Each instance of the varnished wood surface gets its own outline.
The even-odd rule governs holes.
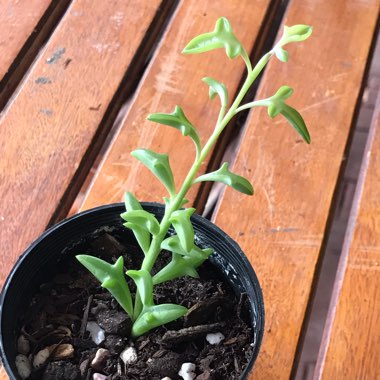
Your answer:
[[[71,0],[56,0],[50,1],[43,0],[39,1],[33,0],[0,0],[0,55],[1,59],[0,64],[0,112],[4,108],[6,104],[10,99],[22,79],[35,59],[42,47],[47,41],[67,9],[69,7]]]
[[[266,310],[266,327],[263,345],[251,378],[267,380],[289,379],[298,344],[328,218],[332,200],[365,68],[377,18],[378,1],[353,2],[321,0],[317,1],[292,0],[288,6],[285,24],[290,25],[300,22],[313,25],[314,31],[310,40],[288,47],[290,61],[286,64],[273,60],[265,74],[257,98],[262,98],[272,95],[281,85],[286,84],[295,88],[295,94],[287,101],[302,113],[309,127],[312,139],[311,145],[307,146],[281,116],[273,120],[268,118],[266,109],[255,110],[249,118],[233,170],[249,178],[256,187],[256,195],[248,198],[230,189],[226,190],[219,205],[215,219],[216,224],[237,240],[253,265],[262,285]]]
[[[380,97],[379,95],[375,113],[368,140],[349,223],[349,227],[346,236],[334,286],[334,292],[331,302],[320,353],[314,379],[335,379],[339,378],[367,380],[380,379],[379,357],[380,353],[380,199],[379,195],[380,175]]]
[[[1,0],[0,5],[0,82],[19,52],[23,45],[33,32],[39,21],[51,3],[51,0],[23,0],[19,1],[9,0]]]
[[[288,64],[272,62],[257,97],[272,95],[280,85],[287,84],[297,89],[289,103],[299,109],[305,117],[312,135],[312,146],[305,146],[283,119],[269,120],[264,109],[249,116],[244,139],[239,147],[234,170],[250,178],[258,192],[252,199],[227,189],[219,203],[215,221],[240,244],[253,264],[263,286],[266,308],[266,330],[263,345],[251,379],[289,379],[308,301],[340,166],[364,72],[379,6],[378,0],[356,1],[294,0],[289,2],[285,24],[309,23],[314,26],[313,38],[301,44],[289,46],[290,59]],[[95,144],[101,144],[113,118],[107,107],[121,101],[117,93],[124,74],[130,67],[136,51],[156,13],[160,1],[74,0],[55,32],[42,50],[0,118],[0,288],[13,263],[25,247],[42,232],[62,204],[64,213],[68,197],[78,189],[84,174],[91,165]],[[210,133],[218,111],[218,101],[208,101],[207,88],[200,80],[203,76],[212,76],[228,85],[232,97],[245,70],[242,61],[228,61],[223,50],[198,56],[181,56],[180,51],[193,36],[212,28],[216,18],[228,15],[237,34],[249,49],[261,47],[257,35],[270,6],[278,3],[267,0],[202,1],[182,0],[168,27],[118,132],[90,189],[83,208],[120,200],[126,190],[134,191],[140,199],[161,201],[165,192],[151,175],[129,155],[132,149],[143,147],[169,152],[178,183],[190,164],[192,147],[178,131],[145,121],[146,114],[153,112],[171,112],[176,104],[182,105],[187,115],[200,129],[202,136]],[[348,262],[340,297],[337,319],[349,326],[373,314],[374,299],[362,297],[359,317],[348,302],[349,292],[357,298],[364,294],[364,287],[377,281],[375,252],[359,251],[359,256]],[[343,337],[335,327],[328,341],[330,348],[323,362],[326,379],[339,378],[336,360],[352,360],[360,379],[365,367],[375,365],[370,345],[379,343],[368,332],[378,332],[378,315],[367,321],[367,334],[355,343],[360,350],[369,351],[371,357],[356,364],[353,350],[340,349],[348,339],[355,340],[348,330]],[[369,227],[377,229],[376,215],[372,214]],[[370,236],[363,232],[358,237],[369,244]],[[0,367],[0,380],[8,379]],[[193,201],[198,194],[194,190],[189,198]],[[333,346],[341,351],[335,357]],[[377,296],[375,286],[371,294]]]
[[[115,0],[111,1],[75,0],[24,80],[14,98],[0,117],[0,242],[0,287],[16,259],[31,241],[43,231],[58,208],[64,206],[61,201],[80,168],[91,165],[88,155],[94,138],[98,144],[102,141],[101,137],[107,130],[108,126],[103,123],[99,132],[98,127],[119,85],[151,23],[161,2],[157,0],[147,2]]]
[[[106,203],[121,201],[125,191],[133,191],[140,200],[162,202],[162,197],[167,195],[162,186],[143,165],[130,155],[131,151],[137,148],[147,148],[163,153],[168,153],[177,185],[182,182],[194,159],[194,148],[191,141],[181,135],[179,131],[147,121],[147,114],[155,112],[172,112],[177,104],[182,106],[188,118],[199,130],[203,140],[211,134],[219,111],[218,98],[213,101],[208,100],[208,88],[200,79],[206,76],[210,76],[227,84],[231,98],[233,96],[245,71],[245,66],[242,60],[229,60],[223,50],[192,56],[181,55],[181,51],[192,38],[201,33],[212,30],[217,19],[222,15],[228,15],[235,32],[249,52],[254,45],[270,1],[260,0],[253,4],[251,0],[217,1],[187,1],[182,2],[164,37],[130,108],[90,188],[82,209],[86,209]],[[188,197],[192,202],[196,194],[194,190]]]

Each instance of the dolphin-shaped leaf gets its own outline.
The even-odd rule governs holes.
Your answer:
[[[235,58],[245,50],[234,34],[230,22],[226,18],[222,17],[217,20],[214,31],[208,33],[202,34],[192,39],[183,50],[183,53],[188,54],[196,54],[205,52],[220,48],[226,48],[226,53],[229,58]]]
[[[190,219],[192,214],[195,212],[195,208],[187,208],[189,209],[178,210],[173,212],[169,220],[172,224],[185,251],[190,251],[194,246],[194,230]]]
[[[210,181],[221,182],[233,188],[238,191],[251,196],[254,192],[253,188],[250,182],[245,178],[239,175],[232,173],[229,169],[229,165],[226,161],[218,170],[210,173],[207,173],[195,179],[194,183],[206,181]]]
[[[150,247],[151,235],[148,229],[138,224],[128,222],[123,225],[132,230],[136,239],[144,253],[146,255]],[[132,193],[128,192],[125,194],[124,201],[127,212],[128,211],[144,210],[143,209],[139,201],[134,197]]]
[[[160,225],[155,216],[147,211],[143,210],[131,210],[133,211],[128,211],[121,214],[120,216],[126,221],[133,224],[133,225],[137,225],[143,228],[151,233],[151,234],[156,235],[158,234],[160,229]],[[127,225],[130,229],[132,226]]]
[[[216,95],[217,93],[221,101],[222,106],[227,106],[228,102],[228,95],[226,86],[218,81],[214,79],[209,77],[206,77],[202,79],[205,83],[209,85],[209,95],[210,99],[214,99]]]
[[[129,288],[124,275],[124,261],[121,255],[115,263],[114,265],[110,264],[105,261],[93,256],[85,255],[77,255],[76,257],[79,262],[83,265],[101,282],[101,286],[105,288],[110,292],[131,318],[133,315],[133,308],[132,299]]]
[[[197,130],[187,118],[184,113],[180,106],[176,106],[174,112],[170,114],[162,113],[158,113],[150,114],[147,119],[151,121],[159,123],[164,125],[171,126],[181,131],[184,136],[189,136],[193,140],[197,150],[201,151],[200,139]]]
[[[163,184],[167,189],[171,196],[174,196],[175,192],[175,188],[173,174],[169,162],[168,156],[165,154],[160,154],[147,149],[136,149],[131,154],[146,166]]]

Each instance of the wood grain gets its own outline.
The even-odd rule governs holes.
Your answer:
[[[379,354],[380,344],[380,218],[380,200],[379,195],[380,173],[380,95],[369,134],[363,163],[357,187],[346,236],[340,260],[334,289],[315,375],[314,379],[332,379],[342,377],[349,379],[371,380],[380,378]]]
[[[266,311],[266,327],[263,345],[251,379],[279,380],[289,379],[293,364],[307,307],[336,184],[363,77],[377,18],[378,1],[355,2],[322,0],[317,1],[292,0],[288,6],[288,11],[284,21],[286,25],[301,23],[314,25],[314,33],[309,40],[288,47],[290,57],[287,65],[273,59],[265,74],[256,98],[262,98],[272,95],[282,85],[286,84],[295,88],[295,94],[288,101],[302,113],[310,129],[312,140],[311,146],[307,146],[281,116],[273,120],[268,118],[266,109],[257,109],[250,115],[233,170],[251,180],[256,188],[256,196],[247,197],[226,188],[214,219],[220,227],[237,240],[253,265],[263,288]]]
[[[10,98],[36,56],[43,45],[47,40],[70,4],[70,0],[50,1],[43,0],[39,1],[34,0],[30,1],[24,0],[0,0],[0,57],[2,57],[0,64],[0,110],[2,110]]]
[[[51,0],[25,0],[21,1],[7,0],[0,0],[0,7],[0,82],[24,44],[33,32],[36,26],[51,3]]]
[[[100,145],[113,120],[109,115],[118,111],[115,107],[108,107],[134,57],[135,53],[154,18],[161,1],[153,0],[148,2],[115,0],[105,2],[101,0],[75,0],[50,40],[27,75],[14,98],[0,117],[0,242],[0,287],[16,259],[31,241],[45,229],[57,209],[67,207],[63,199],[72,184],[73,176],[77,181],[80,174],[87,171],[92,163],[91,151],[95,142]]]
[[[155,112],[172,112],[177,104],[182,106],[186,115],[199,129],[203,139],[211,134],[219,111],[219,104],[217,99],[213,102],[208,99],[208,87],[200,80],[207,75],[226,83],[231,97],[235,93],[246,68],[242,60],[231,61],[226,57],[224,49],[202,55],[182,56],[181,51],[192,38],[201,33],[212,30],[217,19],[222,15],[228,15],[236,33],[249,52],[255,44],[260,26],[261,27],[270,2],[266,0],[257,1],[253,4],[251,0],[217,1],[183,1],[179,7],[175,18],[171,21],[166,34],[155,55],[132,104],[89,190],[82,209],[86,209],[102,204],[120,201],[126,191],[133,191],[140,200],[162,202],[162,197],[167,195],[165,190],[146,168],[139,164],[130,154],[132,150],[142,147],[169,154],[171,164],[177,184],[181,183],[194,159],[193,144],[176,130],[147,121],[147,114]],[[195,189],[188,197],[192,202],[196,195]]]

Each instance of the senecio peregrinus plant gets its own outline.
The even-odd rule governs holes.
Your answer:
[[[216,171],[197,176],[199,169],[220,135],[233,116],[241,111],[258,106],[267,107],[269,116],[274,119],[279,113],[283,115],[306,142],[310,144],[310,137],[303,119],[299,113],[284,101],[293,94],[293,89],[283,85],[273,96],[241,105],[243,99],[252,84],[272,57],[276,56],[281,62],[288,62],[288,52],[283,48],[288,43],[306,40],[312,34],[312,27],[305,25],[285,26],[282,36],[273,49],[266,53],[253,68],[246,50],[234,34],[227,18],[219,18],[212,32],[199,35],[190,41],[182,52],[186,54],[197,54],[220,48],[225,48],[227,56],[232,59],[241,56],[247,66],[247,78],[229,108],[228,93],[225,85],[210,77],[202,78],[209,87],[209,95],[212,100],[217,94],[220,99],[221,106],[215,129],[205,145],[201,144],[198,131],[186,117],[181,107],[177,106],[172,114],[157,113],[149,115],[148,120],[176,128],[185,136],[189,137],[194,143],[196,152],[195,159],[180,189],[176,190],[168,156],[145,149],[138,149],[132,152],[133,156],[143,163],[162,183],[170,195],[165,199],[165,213],[160,223],[153,214],[144,210],[137,199],[129,191],[125,196],[126,211],[120,215],[125,222],[124,226],[132,230],[145,256],[141,268],[137,270],[127,270],[126,274],[135,282],[137,289],[136,296],[132,297],[125,277],[123,257],[119,257],[113,265],[98,258],[86,255],[78,255],[77,259],[101,282],[101,286],[107,289],[133,320],[132,336],[137,337],[154,328],[172,321],[186,314],[188,309],[180,305],[172,304],[154,304],[153,295],[153,286],[183,276],[198,277],[197,269],[213,252],[213,248],[201,249],[194,244],[194,230],[190,219],[195,210],[194,208],[181,209],[187,202],[185,196],[193,184],[205,181],[215,181],[224,183],[245,194],[253,195],[253,187],[247,179],[231,172],[226,162]],[[162,249],[172,252],[171,261],[152,277],[151,271]],[[172,236],[166,236],[171,225],[176,233]]]

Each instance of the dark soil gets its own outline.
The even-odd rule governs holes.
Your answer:
[[[101,288],[97,280],[73,258],[74,254],[84,253],[96,255],[110,262],[124,255],[126,269],[138,268],[142,259],[141,252],[125,240],[123,233],[119,231],[102,231],[65,251],[66,259],[59,265],[63,270],[49,282],[42,284],[21,321],[22,328],[20,334],[30,342],[30,349],[19,347],[19,352],[28,357],[33,368],[29,379],[67,379],[158,380],[168,377],[172,380],[183,379],[178,374],[183,363],[195,363],[196,380],[224,379],[238,379],[252,356],[252,331],[250,325],[249,310],[245,297],[237,298],[232,290],[212,265],[208,261],[199,268],[200,279],[186,277],[154,287],[155,303],[175,303],[188,307],[190,311],[187,316],[157,329],[133,341],[129,337],[132,322],[107,292]],[[96,322],[105,332],[103,342],[95,344],[87,329],[88,322]],[[133,346],[139,358],[135,363],[125,364],[120,357],[121,351]],[[206,339],[206,335],[213,332],[222,333],[226,339],[212,346]],[[33,364],[41,354],[37,355],[43,349],[47,354],[45,360],[36,368]],[[155,271],[171,256],[164,253]],[[131,292],[136,291],[133,282],[129,281]]]

